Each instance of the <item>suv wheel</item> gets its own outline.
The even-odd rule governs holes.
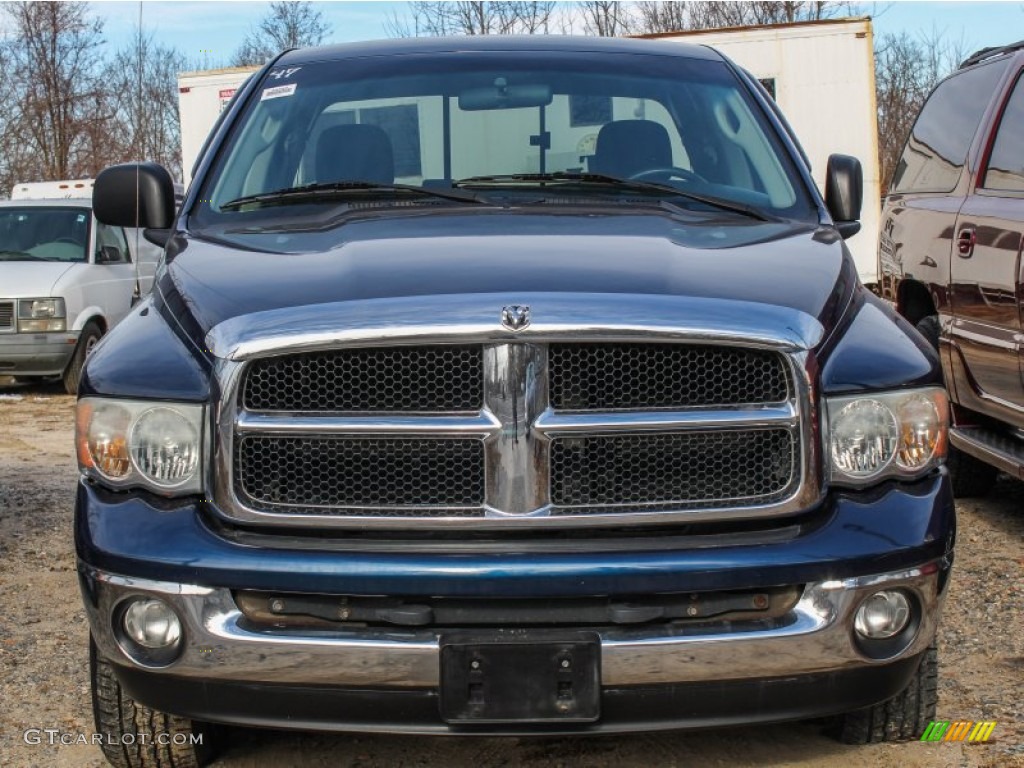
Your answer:
[[[207,764],[215,755],[214,730],[210,725],[157,711],[137,703],[124,691],[117,679],[111,664],[100,656],[93,640],[90,637],[90,671],[93,708],[96,732],[103,735],[102,750],[109,763],[117,768],[198,768]]]
[[[839,717],[832,735],[845,744],[861,744],[918,740],[936,713],[938,669],[936,648],[934,644],[923,654],[918,670],[906,688],[892,698],[868,708],[847,713]]]
[[[953,491],[956,498],[982,497],[988,494],[998,475],[998,469],[949,445],[946,465],[950,474]],[[940,323],[937,316],[933,315],[924,318],[916,325],[916,329],[927,339],[934,349],[939,350]]]
[[[84,326],[74,353],[63,375],[63,381],[67,394],[77,394],[82,371],[87,357],[101,337],[103,333],[95,322],[90,321]]]

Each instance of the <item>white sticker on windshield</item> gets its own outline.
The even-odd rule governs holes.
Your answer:
[[[265,89],[262,93],[261,97],[261,101],[271,99],[285,97],[293,95],[296,89],[297,84],[292,83],[287,85],[277,86]]]

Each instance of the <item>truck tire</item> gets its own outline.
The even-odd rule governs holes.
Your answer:
[[[998,475],[998,469],[968,454],[961,452],[950,444],[946,461],[955,498],[983,497],[988,494]],[[923,318],[915,327],[937,351],[939,347],[940,325],[937,316],[933,315]]]
[[[930,722],[934,719],[936,710],[938,673],[937,650],[933,643],[923,655],[917,671],[906,688],[895,696],[874,706],[848,713],[839,717],[831,735],[846,744],[864,744],[884,742],[897,742],[919,739]]]
[[[110,663],[100,656],[93,640],[90,637],[90,671],[93,709],[96,733],[102,734],[102,750],[109,763],[116,768],[197,768],[209,764],[216,752],[213,740],[216,735],[212,726],[154,710],[135,702],[122,688]],[[192,743],[197,737],[201,743]]]
[[[95,322],[91,321],[86,324],[81,332],[75,351],[63,375],[63,381],[67,394],[77,394],[82,371],[87,357],[92,349],[102,336],[102,332]]]

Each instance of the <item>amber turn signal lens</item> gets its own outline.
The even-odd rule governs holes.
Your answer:
[[[131,470],[127,441],[127,434],[132,418],[128,410],[114,403],[93,402],[79,402],[76,423],[76,441],[79,464],[82,469],[92,469],[108,479],[124,478]]]

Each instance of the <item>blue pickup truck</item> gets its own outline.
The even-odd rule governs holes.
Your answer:
[[[197,765],[210,758],[215,724],[432,734],[589,734],[825,718],[838,738],[856,743],[917,738],[936,710],[936,626],[952,566],[955,520],[945,457],[949,409],[935,352],[913,328],[861,285],[844,240],[858,231],[862,173],[854,157],[832,155],[822,196],[789,127],[758,82],[713,49],[653,41],[501,37],[390,41],[285,52],[240,87],[207,142],[179,213],[166,170],[147,162],[108,167],[95,182],[95,216],[113,226],[140,226],[165,249],[153,292],[91,352],[78,393],[76,446],[80,466],[75,531],[81,586],[89,618],[93,705],[105,753],[114,766]]]

